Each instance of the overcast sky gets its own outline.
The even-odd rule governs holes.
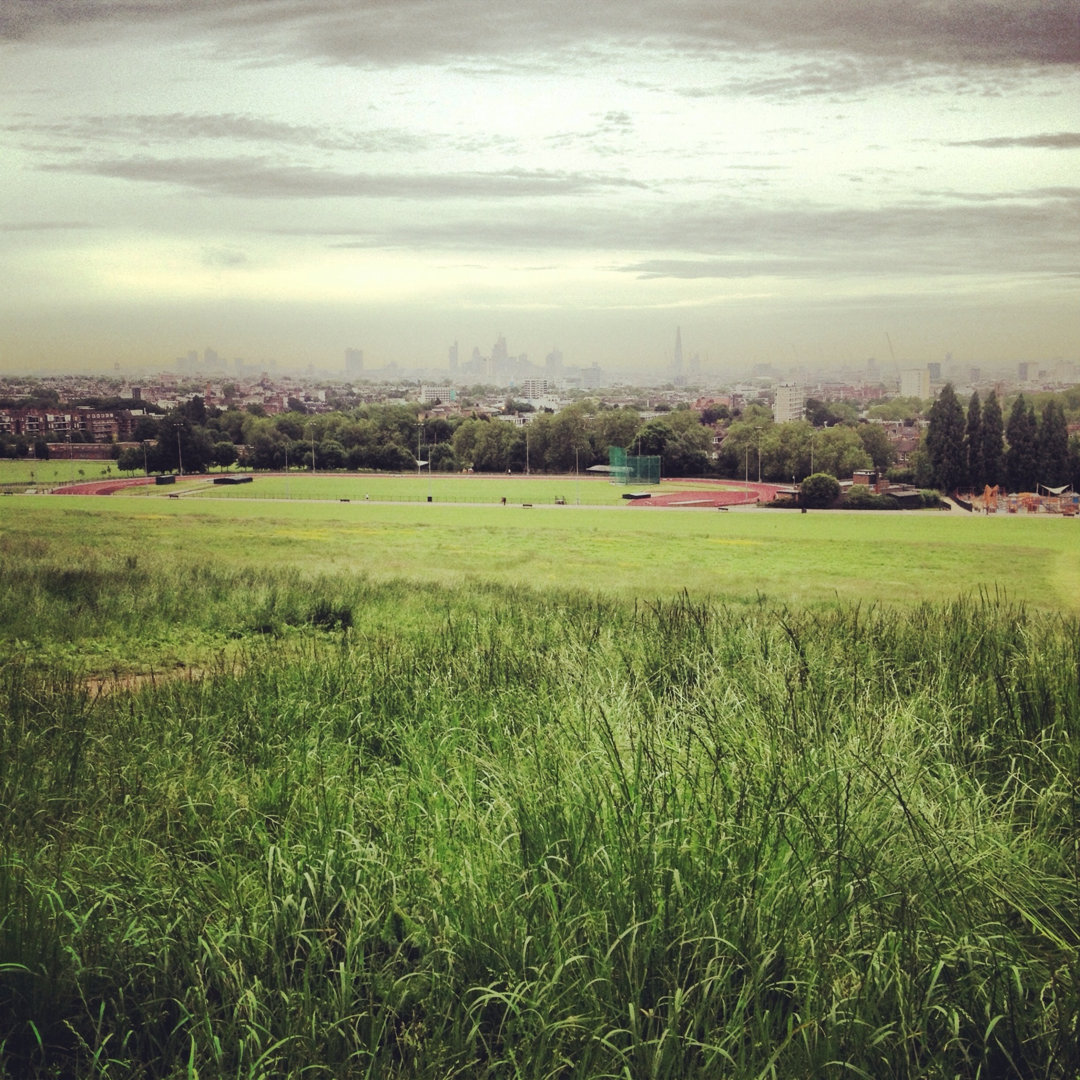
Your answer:
[[[15,0],[0,2],[0,372],[166,363],[209,344],[226,357],[342,367],[345,347],[363,348],[368,366],[445,363],[449,343],[488,353],[497,335],[538,362],[557,345],[568,363],[635,369],[667,363],[680,326],[685,356],[698,352],[707,371],[742,371],[751,363],[891,362],[890,342],[901,365],[953,357],[963,365],[1080,355],[1080,4],[1073,0]]]

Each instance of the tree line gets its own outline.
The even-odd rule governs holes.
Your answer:
[[[201,397],[196,397],[161,417],[145,419],[133,434],[140,445],[120,452],[118,464],[122,471],[171,471],[200,472],[239,461],[244,467],[260,470],[292,469],[410,471],[423,462],[434,471],[523,472],[570,472],[608,463],[608,447],[621,446],[638,453],[660,455],[664,475],[702,475],[711,471],[712,428],[703,424],[700,412],[678,407],[658,417],[645,419],[632,408],[605,408],[593,402],[579,402],[556,413],[536,412],[525,426],[482,412],[452,417],[428,416],[419,404],[370,404],[347,411],[311,415],[294,411],[267,417],[259,407],[242,410],[207,409]]]
[[[961,490],[981,491],[989,485],[1015,492],[1036,490],[1038,484],[1054,487],[1080,482],[1080,440],[1069,438],[1064,407],[1058,398],[1047,398],[1037,416],[1035,405],[1020,394],[1012,405],[1006,422],[994,391],[982,402],[977,391],[972,394],[965,412],[951,384],[946,384],[930,411],[924,444],[925,454],[933,485],[946,492]]]
[[[1034,402],[1020,394],[1012,404],[1006,420],[996,394],[973,394],[965,409],[948,383],[927,412],[917,399],[893,400],[870,410],[871,415],[912,421],[927,415],[925,435],[906,466],[896,466],[894,446],[882,424],[862,420],[850,403],[807,400],[806,419],[776,424],[768,407],[752,404],[733,414],[723,405],[698,411],[684,405],[646,418],[636,409],[583,400],[557,412],[535,412],[523,426],[481,411],[452,417],[430,416],[419,403],[365,405],[318,415],[295,410],[268,417],[260,407],[209,409],[199,395],[163,414],[144,416],[134,431],[135,448],[117,451],[121,471],[200,471],[237,464],[256,470],[292,469],[410,471],[421,461],[433,471],[526,472],[565,473],[607,463],[611,445],[660,457],[663,476],[714,475],[782,483],[799,482],[815,472],[845,477],[869,468],[927,489],[980,491],[987,485],[1015,491],[1080,482],[1080,438],[1069,439],[1064,405],[1073,416],[1080,407],[1080,387]],[[720,423],[719,449],[713,453],[714,427]]]

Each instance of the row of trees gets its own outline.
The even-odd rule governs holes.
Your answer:
[[[291,412],[269,418],[259,409],[208,409],[198,396],[166,415],[144,417],[133,436],[141,445],[119,455],[122,471],[171,471],[182,465],[186,473],[234,463],[242,450],[244,466],[257,469],[299,468],[408,471],[424,460],[435,471],[568,472],[606,463],[610,445],[661,457],[663,476],[714,474],[779,482],[801,481],[814,472],[845,477],[862,468],[889,472],[892,477],[948,491],[996,484],[1012,490],[1032,490],[1038,482],[1052,486],[1080,481],[1080,440],[1069,441],[1062,401],[1052,397],[1043,401],[1040,413],[1021,395],[1013,404],[1006,424],[996,395],[973,395],[965,410],[948,384],[930,410],[926,436],[905,471],[893,469],[894,447],[881,424],[859,422],[852,408],[841,403],[807,402],[809,419],[776,425],[767,407],[751,405],[735,418],[678,407],[647,421],[633,408],[609,408],[583,401],[555,413],[535,413],[525,427],[482,414],[449,418],[426,418],[420,405],[367,405],[347,411],[316,415]],[[713,420],[730,419],[716,462],[711,461]]]
[[[313,416],[292,412],[270,417],[254,412],[206,410],[201,398],[194,398],[182,408],[144,422],[134,433],[141,446],[123,451],[118,464],[124,471],[173,471],[199,472],[236,462],[239,446],[245,447],[243,465],[256,469],[300,468],[405,471],[416,469],[418,459],[437,471],[534,472],[569,472],[607,463],[609,446],[623,446],[638,453],[660,455],[664,475],[700,475],[710,470],[711,428],[704,426],[700,415],[686,407],[646,421],[633,408],[603,409],[584,401],[555,413],[539,412],[523,427],[481,414],[451,418],[425,418],[419,405],[367,405],[352,411]]]
[[[823,424],[817,427],[809,419],[775,424],[768,409],[751,404],[729,426],[720,450],[716,468],[720,475],[778,482],[801,481],[813,473],[825,473],[838,477],[849,477],[855,470],[875,468],[883,472],[893,464],[893,446],[881,425],[857,422],[852,416],[823,409],[809,412]]]
[[[1012,405],[1007,423],[993,390],[982,403],[977,392],[972,395],[965,413],[951,384],[946,384],[930,411],[924,446],[933,484],[944,491],[969,490],[981,491],[985,486],[999,486],[1012,491],[1034,491],[1039,483],[1056,488],[1080,478],[1080,445],[1075,440],[1070,445],[1065,414],[1061,402],[1052,397],[1044,402],[1039,418],[1034,407],[1021,393]]]

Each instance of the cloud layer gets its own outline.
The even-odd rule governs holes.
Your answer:
[[[1075,0],[714,0],[178,0],[7,0],[0,7],[0,55],[6,82],[0,129],[5,178],[0,269],[12,295],[0,301],[0,326],[32,307],[66,321],[59,297],[71,297],[71,322],[107,326],[112,308],[126,308],[105,354],[133,327],[169,324],[162,312],[181,310],[210,341],[219,325],[250,333],[255,311],[291,309],[330,353],[415,324],[437,342],[455,333],[428,312],[482,311],[489,320],[551,312],[548,328],[586,309],[619,314],[578,322],[578,350],[610,363],[651,347],[624,326],[676,311],[722,338],[734,305],[742,305],[741,346],[748,354],[771,346],[779,311],[806,313],[826,303],[866,318],[877,299],[904,296],[913,326],[934,325],[933,356],[954,348],[956,335],[997,355],[1006,337],[990,329],[1006,310],[1017,333],[1067,353],[1076,339],[1077,279],[1080,22]],[[1,343],[14,356],[38,331]],[[346,311],[333,326],[320,303]],[[363,327],[349,321],[354,307],[366,311]]]
[[[520,0],[512,5],[486,0],[441,0],[436,9],[426,0],[49,0],[9,0],[0,14],[0,37],[21,40],[52,32],[102,26],[146,25],[165,21],[192,29],[244,39],[262,55],[301,55],[341,63],[389,64],[441,62],[449,58],[499,58],[599,44],[701,52],[710,50],[767,51],[858,57],[920,64],[1051,65],[1080,63],[1076,5],[1070,0],[916,0],[903,4],[882,0],[838,4],[833,0],[802,0],[795,11],[788,0],[724,0],[706,5],[697,0],[594,0]]]

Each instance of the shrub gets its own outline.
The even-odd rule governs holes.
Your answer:
[[[854,510],[901,510],[901,504],[896,498],[887,494],[876,494],[864,485],[853,485],[846,494],[840,503],[841,509]]]
[[[840,486],[838,480],[832,475],[825,473],[815,473],[805,479],[800,488],[800,503],[807,508],[824,508],[833,505],[840,495]]]

